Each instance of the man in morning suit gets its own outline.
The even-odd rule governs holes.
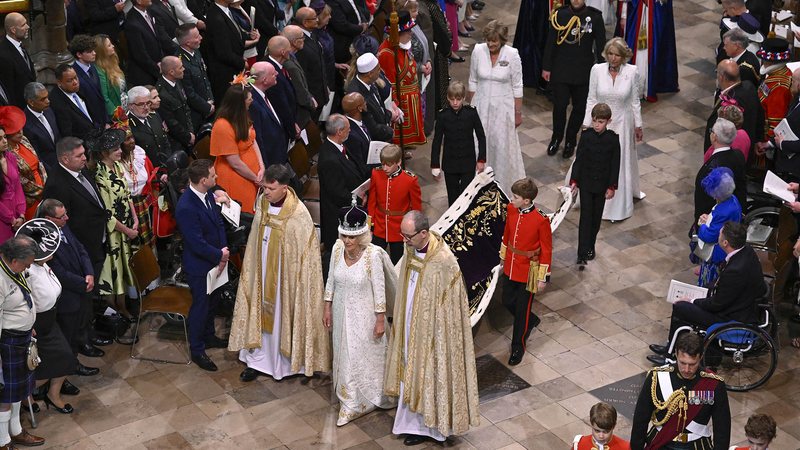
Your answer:
[[[176,13],[175,7],[171,5],[169,1],[165,0],[152,0],[152,3],[148,9],[157,22],[161,25],[166,33],[170,37],[174,37],[176,33],[176,30],[180,23]]]
[[[244,42],[241,32],[233,20],[229,8],[231,0],[216,0],[214,5],[209,5],[206,17],[207,33],[215,38],[205,40],[203,44],[203,52],[206,57],[207,67],[215,102],[220,103],[233,78],[245,68],[244,49]]]
[[[69,44],[69,50],[75,58],[73,65],[79,80],[79,93],[86,103],[90,115],[96,124],[105,124],[109,122],[109,118],[106,111],[104,97],[101,91],[99,76],[95,65],[96,53],[95,49],[96,45],[93,37],[85,34],[75,36]]]
[[[190,185],[178,201],[175,214],[177,224],[187,244],[183,256],[182,264],[192,295],[192,303],[188,318],[188,328],[192,361],[206,371],[216,371],[217,367],[206,353],[207,348],[226,348],[229,341],[216,337],[214,325],[216,305],[211,303],[207,290],[206,278],[209,271],[216,268],[218,274],[225,270],[229,255],[225,231],[220,210],[216,204],[210,189],[216,185],[216,172],[210,160],[195,160],[189,165],[188,172]]]
[[[769,145],[775,149],[775,172],[781,176],[786,182],[800,182],[800,159],[796,156],[800,151],[800,141],[794,141],[784,140],[782,136],[776,135],[770,140]],[[788,109],[786,117],[788,124],[795,134],[800,133],[800,94],[800,71],[795,71],[792,75],[791,93],[794,98]]]
[[[760,73],[761,63],[757,56],[747,49],[750,41],[742,28],[736,28],[726,32],[723,36],[723,50],[729,58],[737,62],[739,67],[740,79],[743,81],[749,81],[755,86],[759,86],[761,82],[761,77]]]
[[[740,80],[740,72],[738,64],[730,59],[726,59],[717,64],[717,86],[720,90],[720,94],[708,119],[704,139],[703,149],[707,149],[711,145],[710,132],[718,117],[718,112],[725,97],[735,100],[738,106],[743,107],[743,123],[742,128],[751,136],[760,137],[751,139],[755,144],[764,134],[765,123],[764,112],[755,87],[752,83]]]
[[[592,66],[603,59],[601,55],[606,41],[602,13],[593,7],[586,5],[585,0],[571,0],[556,11],[549,30],[542,65],[542,78],[549,82],[552,90],[554,107],[552,113],[553,133],[546,153],[551,156],[556,154],[563,139],[564,142],[563,158],[567,159],[574,154],[577,136],[580,129],[585,111],[589,88],[589,77]],[[572,101],[572,111],[567,123],[567,107]],[[564,27],[557,30],[554,26]]]
[[[63,287],[59,298],[56,318],[60,328],[75,354],[86,353],[89,333],[91,316],[86,316],[87,311],[91,311],[91,295],[95,283],[92,263],[85,249],[67,224],[69,217],[66,209],[61,201],[45,197],[39,208],[39,216],[50,220],[58,226],[62,234],[61,243],[49,265]],[[96,375],[100,369],[85,366],[78,362],[76,374],[84,376]],[[79,392],[76,388],[72,389],[69,382],[65,381],[61,392],[70,395],[75,395]],[[96,349],[102,357],[103,350],[91,346],[87,349]]]
[[[158,113],[151,111],[150,106],[151,92],[143,86],[136,86],[128,91],[128,111],[129,125],[134,136],[136,143],[143,148],[155,167],[162,166],[173,152],[172,146],[165,130],[166,125]]]
[[[345,90],[346,93],[357,92],[363,96],[368,107],[363,114],[363,119],[371,136],[372,140],[377,141],[392,142],[393,129],[389,124],[396,119],[391,112],[386,109],[380,98],[377,87],[373,84],[379,78],[381,70],[377,58],[372,53],[366,53],[357,58],[357,74],[348,84]]]
[[[265,167],[275,164],[282,164],[288,161],[288,138],[280,118],[266,91],[273,89],[277,82],[277,72],[272,64],[265,62],[257,62],[252,66],[251,75],[254,79],[252,96],[253,101],[249,108],[250,115],[256,135],[256,139]],[[281,37],[273,37],[270,41],[277,39]]]
[[[158,65],[165,54],[174,54],[176,48],[160,23],[155,20],[148,10],[153,0],[133,0],[134,7],[130,9],[126,15],[125,30],[129,52],[128,66],[126,70],[126,84],[131,86],[146,85],[155,85],[160,75]]]
[[[25,106],[23,95],[24,86],[30,82],[36,81],[36,74],[33,63],[28,52],[22,45],[22,41],[28,38],[29,26],[25,17],[19,13],[13,12],[5,16],[4,25],[6,36],[0,39],[0,79],[10,104],[21,108]]]
[[[87,103],[79,94],[80,83],[76,71],[71,65],[61,64],[55,68],[56,86],[50,92],[49,96],[51,108],[55,114],[58,128],[63,136],[73,136],[83,139],[93,130],[102,128],[105,124],[95,122],[90,112]]]
[[[215,109],[214,100],[207,74],[205,62],[199,49],[203,38],[196,25],[191,23],[185,23],[176,29],[176,38],[180,47],[178,55],[183,62],[184,69],[183,85],[187,98],[187,102],[191,110],[191,117],[195,136],[202,125],[212,120]]]
[[[24,95],[27,105],[24,109],[26,116],[26,121],[23,134],[29,139],[39,158],[45,166],[48,172],[57,165],[56,148],[56,143],[62,138],[55,114],[50,108],[49,94],[44,84],[33,82],[25,86]]]
[[[370,175],[370,171],[368,170],[367,161],[371,139],[367,128],[363,121],[363,113],[366,109],[366,103],[362,95],[356,92],[346,94],[342,101],[342,108],[350,124],[350,132],[347,139],[344,143],[352,160],[354,161],[365,178]]]
[[[284,36],[275,36],[269,40],[268,49],[268,55],[266,62],[270,63],[277,71],[277,77],[276,86],[267,92],[267,97],[275,109],[286,132],[288,137],[295,138],[301,130],[297,124],[297,107],[295,89],[293,85],[288,70],[282,65],[289,57],[291,46],[286,44]]]
[[[194,127],[192,123],[190,108],[187,101],[187,96],[182,83],[185,70],[181,59],[175,56],[165,56],[161,62],[161,71],[162,75],[156,86],[161,98],[159,113],[167,124],[169,138],[173,141],[173,148],[191,149],[195,142]]]
[[[318,160],[320,188],[321,222],[322,239],[327,253],[331,250],[338,236],[338,214],[340,209],[351,204],[352,196],[351,192],[365,180],[356,163],[347,152],[346,148],[343,144],[350,134],[350,124],[346,117],[338,114],[332,114],[328,119],[325,126],[327,137],[321,145]]]
[[[329,82],[326,78],[327,70],[322,47],[313,34],[319,25],[316,11],[309,7],[298,8],[296,15],[296,21],[302,32],[303,43],[292,42],[292,46],[296,49],[295,54],[297,61],[304,71],[308,82],[308,87],[317,104],[315,114],[311,116],[314,120],[318,119],[319,114],[328,101],[329,92],[328,88]]]
[[[746,191],[745,162],[744,157],[740,151],[731,149],[730,145],[735,137],[737,131],[733,123],[725,119],[718,119],[713,127],[711,135],[711,144],[714,149],[712,155],[701,167],[698,171],[695,182],[694,205],[694,224],[699,219],[700,215],[709,213],[716,203],[715,199],[708,195],[702,187],[702,181],[715,167],[727,167],[732,171],[736,187],[734,193],[741,205],[746,204]]]
[[[296,123],[301,130],[306,128],[309,122],[318,118],[318,103],[311,91],[310,81],[307,77],[308,71],[304,69],[296,58],[296,54],[304,48],[305,43],[302,29],[294,25],[287,25],[282,32],[285,42],[275,38],[274,40],[278,46],[289,45],[290,49],[287,59],[283,62],[283,66],[289,74],[289,78],[294,88],[296,103]],[[314,69],[316,72],[320,69]]]

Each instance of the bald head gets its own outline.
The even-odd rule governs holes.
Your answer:
[[[5,17],[4,24],[6,35],[18,41],[21,41],[27,38],[29,27],[27,23],[27,19],[21,14],[15,12],[11,12]]]
[[[740,81],[739,65],[733,59],[725,59],[718,64],[717,69],[717,78],[719,86],[722,89],[732,86]]]
[[[289,40],[285,37],[280,35],[276,35],[269,39],[268,44],[268,54],[279,63],[283,63],[288,58],[288,54],[291,50],[291,46]]]
[[[301,7],[296,11],[295,16],[298,23],[302,25],[306,20],[316,19],[317,15],[315,10],[309,7]]]
[[[161,72],[163,76],[167,79],[171,81],[182,79],[184,73],[183,64],[180,58],[173,56],[165,56],[161,61]]]
[[[282,32],[283,36],[287,39],[290,44],[293,51],[297,51],[303,48],[304,44],[304,36],[303,29],[298,26],[294,25],[287,25]]]
[[[273,65],[267,62],[262,61],[254,64],[251,68],[250,74],[254,79],[253,85],[263,92],[277,84],[277,71]]]
[[[796,97],[800,95],[800,70],[797,70],[792,73],[791,91],[792,95]]]
[[[357,92],[346,94],[342,101],[342,108],[346,115],[355,118],[356,120],[360,120],[361,114],[364,110],[366,106],[365,99],[361,94]]]

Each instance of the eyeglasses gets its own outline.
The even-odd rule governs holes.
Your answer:
[[[407,234],[401,232],[401,234],[404,239],[404,240],[409,241],[424,230],[420,230],[415,233],[411,235],[407,235]]]
[[[148,101],[144,102],[132,103],[133,105],[141,107],[147,105],[147,106],[151,106],[152,105],[152,101]]]
[[[68,217],[67,213],[62,214],[64,215],[58,216],[54,216],[51,218],[59,220],[63,220],[67,218],[69,218]]]

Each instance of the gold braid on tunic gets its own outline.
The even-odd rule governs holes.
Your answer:
[[[556,44],[560,45],[565,42],[568,44],[572,44],[579,43],[583,33],[582,28],[582,24],[579,16],[573,15],[569,20],[566,25],[560,25],[557,20],[558,10],[555,8],[550,17],[551,26],[556,30],[557,34]],[[568,40],[570,34],[573,34],[573,30],[575,30],[575,38]]]
[[[685,429],[688,404],[686,393],[683,388],[674,390],[670,396],[662,402],[657,398],[658,377],[654,372],[673,371],[673,366],[666,368],[657,368],[652,370],[651,395],[652,402],[655,409],[651,417],[651,420],[655,426],[662,426],[677,412],[679,415],[679,430]],[[659,412],[664,412],[664,416],[660,419],[656,418]]]

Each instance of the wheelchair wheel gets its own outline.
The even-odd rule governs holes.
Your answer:
[[[720,327],[707,336],[705,340],[703,355],[703,364],[710,369],[725,379],[726,388],[731,391],[747,391],[763,385],[773,374],[777,366],[777,349],[771,337],[763,330],[757,327],[734,323]]]

